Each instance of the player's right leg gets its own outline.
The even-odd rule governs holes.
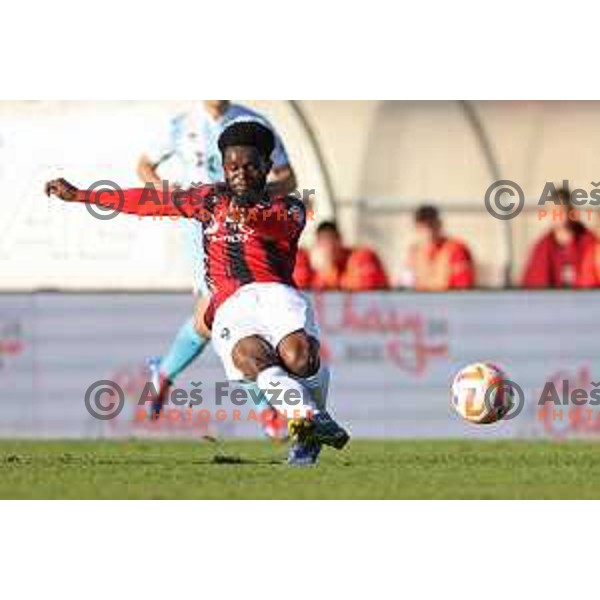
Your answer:
[[[314,401],[310,390],[284,368],[276,350],[264,339],[257,335],[252,335],[236,341],[231,354],[232,365],[248,380],[256,380],[257,387],[266,394],[274,407],[290,425],[290,433],[293,441],[288,458],[289,464],[300,466],[315,465],[321,451],[321,442],[315,435],[315,425],[320,409]]]
[[[271,283],[257,285],[255,292],[258,296],[258,317],[262,325],[263,335],[276,349],[280,363],[285,371],[309,390],[316,409],[311,423],[296,422],[291,425],[305,427],[312,426],[314,434],[321,443],[340,449],[346,445],[350,436],[329,414],[326,409],[330,375],[328,367],[320,359],[320,332],[314,318],[314,313],[309,298],[294,288],[283,284]]]
[[[302,329],[286,335],[277,343],[277,352],[280,363],[287,372],[301,383],[309,392],[315,408],[314,414],[310,424],[299,423],[295,424],[303,427],[310,425],[316,438],[322,443],[337,449],[341,449],[349,442],[349,435],[330,415],[326,409],[330,375],[328,367],[322,363],[320,356],[320,344],[317,338]]]
[[[238,341],[232,351],[233,365],[249,379],[256,379],[258,388],[267,394],[271,402],[289,421],[291,438],[293,442],[289,456],[289,463],[295,465],[307,465],[314,464],[319,456],[322,444],[341,450],[349,441],[349,434],[334,421],[325,409],[323,396],[326,391],[321,386],[317,395],[306,383],[311,378],[320,379],[319,374],[324,373],[326,369],[321,369],[319,353],[319,342],[303,330],[288,334],[275,348],[260,336],[249,336]]]

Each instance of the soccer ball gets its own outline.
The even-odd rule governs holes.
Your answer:
[[[482,362],[469,365],[458,372],[452,384],[452,405],[461,417],[474,424],[490,424],[501,420],[512,408],[514,401],[514,394],[511,387],[502,385],[507,378],[503,371],[493,364]]]

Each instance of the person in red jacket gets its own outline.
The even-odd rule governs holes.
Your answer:
[[[584,256],[592,254],[596,241],[596,236],[579,221],[570,219],[571,212],[570,195],[569,191],[565,189],[558,189],[556,198],[564,209],[561,220],[547,233],[541,237],[534,246],[528,259],[522,279],[522,286],[526,288],[561,288],[578,287],[586,278],[584,270]]]
[[[600,240],[596,240],[594,244],[589,244],[585,249],[582,259],[580,271],[576,278],[575,287],[582,288],[593,288],[600,287]]]
[[[415,212],[415,227],[419,240],[410,250],[408,265],[411,274],[412,284],[417,291],[444,291],[456,289],[468,289],[475,286],[475,272],[474,263],[470,250],[462,241],[448,237],[444,232],[443,224],[438,209],[433,206],[422,206]]]
[[[361,247],[353,249],[345,247],[337,225],[334,221],[328,221],[320,224],[317,230],[315,247],[312,256],[312,264],[314,271],[311,288],[318,290],[327,290],[350,291],[354,292],[385,289],[389,289],[389,281],[381,260],[371,248]]]
[[[314,271],[311,263],[309,251],[299,247],[297,251],[295,268],[293,274],[293,281],[299,289],[306,290],[311,288],[314,276]]]

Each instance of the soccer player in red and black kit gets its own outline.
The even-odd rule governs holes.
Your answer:
[[[319,334],[309,301],[296,288],[292,280],[299,238],[305,226],[306,212],[303,203],[293,196],[269,197],[266,185],[275,143],[273,133],[258,122],[238,122],[227,128],[218,140],[225,174],[225,183],[199,186],[183,192],[163,192],[150,187],[117,192],[104,190],[93,192],[78,189],[62,178],[46,184],[46,193],[65,200],[97,204],[140,216],[180,216],[201,221],[204,231],[207,281],[211,292],[211,302],[204,319],[212,333],[213,344],[231,381],[255,381],[277,410],[289,419],[292,440],[288,462],[295,465],[310,465],[317,461],[322,444],[339,449],[347,444],[350,436],[331,417],[325,409],[330,373],[319,357]]]

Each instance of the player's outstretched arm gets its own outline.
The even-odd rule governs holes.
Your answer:
[[[185,192],[179,191],[171,191],[165,192],[149,185],[144,188],[139,188],[120,190],[111,189],[81,190],[63,178],[50,181],[44,186],[47,196],[55,196],[65,201],[95,204],[121,212],[143,216],[180,216],[186,218],[194,218],[204,207],[204,201],[207,194],[207,186],[201,186]]]

